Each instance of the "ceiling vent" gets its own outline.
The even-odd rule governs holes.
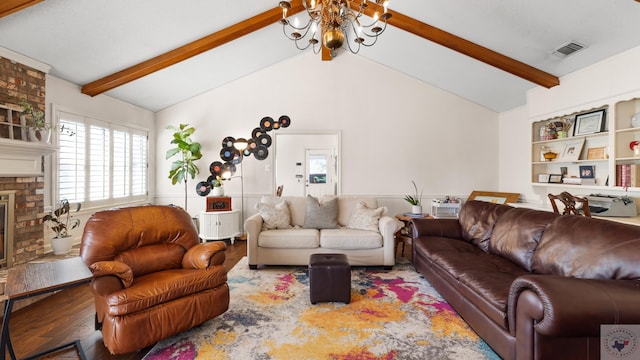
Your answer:
[[[566,57],[579,51],[585,48],[585,46],[581,44],[574,41],[565,44],[553,50],[553,54],[560,57]]]

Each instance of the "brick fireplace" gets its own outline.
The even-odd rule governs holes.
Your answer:
[[[8,108],[4,113],[0,112],[0,209],[5,208],[1,226],[2,230],[1,241],[7,248],[0,249],[5,260],[0,260],[0,267],[28,262],[44,254],[44,226],[41,220],[44,215],[44,191],[45,187],[43,165],[45,156],[55,151],[50,145],[32,143],[24,136],[18,134],[24,131],[24,117],[19,117],[21,107],[17,105],[21,99],[25,99],[37,110],[45,111],[45,91],[46,73],[34,68],[0,56],[0,104]]]

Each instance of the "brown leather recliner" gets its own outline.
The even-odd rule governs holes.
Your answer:
[[[223,265],[226,247],[223,241],[201,244],[194,224],[189,214],[178,207],[149,205],[97,212],[88,220],[84,230],[80,252],[82,259],[93,272],[91,289],[95,296],[96,318],[96,329],[101,329],[105,345],[112,354],[123,354],[147,347],[161,340],[200,324],[225,312],[229,304],[229,291],[226,271]]]

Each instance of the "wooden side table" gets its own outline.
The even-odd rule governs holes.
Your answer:
[[[0,349],[3,359],[8,348],[11,359],[16,359],[9,333],[9,323],[14,302],[23,299],[85,284],[91,282],[92,274],[80,257],[75,257],[58,261],[39,263],[32,263],[21,265],[8,269],[6,285],[5,290],[8,298],[5,305],[0,344]],[[79,339],[38,354],[27,357],[26,359],[34,359],[46,354],[74,345],[76,346],[81,359],[86,359]]]
[[[405,246],[406,242],[412,239],[410,232],[409,225],[409,221],[416,219],[424,219],[433,218],[429,214],[413,215],[411,216],[403,214],[399,214],[394,217],[403,222],[404,226],[398,230],[395,234],[396,244],[396,254],[397,252],[397,246],[402,242],[402,256],[404,256]]]

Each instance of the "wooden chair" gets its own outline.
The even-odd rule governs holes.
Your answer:
[[[276,196],[280,197],[281,195],[282,197],[283,187],[285,186],[281,185],[279,187],[278,185],[276,192]]]
[[[587,217],[591,217],[587,198],[575,196],[565,191],[557,195],[548,194],[551,204],[555,213],[560,214],[557,206],[556,201],[560,201],[564,206],[563,215],[571,214],[578,215],[583,215]],[[576,206],[577,203],[581,203],[582,207],[578,209]]]

